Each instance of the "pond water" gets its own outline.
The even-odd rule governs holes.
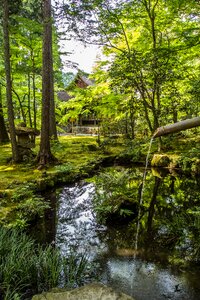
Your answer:
[[[158,300],[167,299],[196,300],[200,299],[200,273],[198,268],[200,255],[200,196],[199,179],[185,178],[168,174],[160,174],[156,169],[152,173],[149,169],[146,176],[145,190],[143,192],[143,205],[139,224],[134,219],[130,224],[116,223],[105,225],[99,224],[93,209],[93,199],[95,192],[95,184],[90,182],[81,182],[59,189],[56,194],[51,194],[53,207],[47,214],[44,228],[46,239],[50,242],[54,241],[56,245],[65,253],[72,250],[82,253],[86,253],[90,261],[94,262],[99,276],[98,280],[116,289],[132,296],[137,300],[158,299]],[[133,192],[133,197],[138,198],[143,171],[139,169],[130,170],[131,178],[130,186]],[[187,269],[183,268],[184,262],[193,262]]]

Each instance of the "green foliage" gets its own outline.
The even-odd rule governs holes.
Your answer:
[[[109,118],[110,123],[121,120],[126,120],[128,127],[127,133],[134,136],[134,126],[147,128],[151,133],[160,125],[173,122],[179,119],[198,114],[199,110],[198,102],[199,54],[199,6],[195,0],[189,1],[142,1],[93,1],[81,3],[70,2],[64,6],[64,11],[68,19],[77,18],[78,22],[73,21],[68,27],[80,35],[81,39],[97,41],[104,44],[103,52],[105,60],[98,62],[94,73],[95,85],[90,90],[77,94],[74,108],[77,112],[86,105],[87,110],[92,107],[104,121]],[[113,129],[118,131],[118,125]],[[75,110],[71,110],[72,115]]]
[[[179,165],[184,172],[191,173],[199,174],[200,172],[200,156],[199,147],[197,144],[196,147],[191,147],[187,153],[185,152],[182,154],[181,154],[179,159],[178,162]]]
[[[40,0],[29,0],[25,1],[14,1],[17,3],[12,2],[11,11],[14,10],[15,14],[11,16],[11,22],[9,27],[10,35],[11,64],[12,72],[12,86],[15,121],[17,123],[24,121],[29,127],[40,127],[41,103],[42,79],[42,19],[42,6]],[[58,42],[58,35],[55,27],[53,27],[53,36],[54,74],[55,87],[62,86],[62,82],[61,63]],[[5,106],[6,83],[4,79],[5,78],[3,69],[0,74],[2,75],[0,80],[3,87],[2,94],[3,106]],[[0,57],[0,69],[2,69],[2,57]],[[6,112],[4,112],[5,116],[6,119]]]
[[[142,149],[141,142],[138,140],[126,140],[126,146],[125,151],[121,152],[119,156],[118,155],[119,159],[126,161],[124,160],[129,160],[133,162],[137,162],[141,160],[142,156]]]
[[[37,215],[40,216],[43,214],[44,210],[48,208],[49,206],[40,195],[36,193],[36,188],[35,184],[30,183],[25,185],[15,189],[15,190],[10,200],[10,205],[15,205],[16,207],[11,213],[9,226],[14,227],[23,227],[27,226],[27,221]],[[15,214],[15,219],[14,217],[12,221],[12,215]]]
[[[68,254],[70,255],[63,256],[60,251],[52,246],[41,247],[36,245],[33,240],[22,232],[15,230],[10,230],[2,228],[0,230],[0,293],[3,295],[4,299],[10,300],[25,299],[29,298],[34,294],[49,290],[62,284],[68,287],[76,286],[82,284],[84,281],[84,277],[88,271],[89,264],[85,255],[77,254],[75,252]]]
[[[53,287],[57,287],[59,285],[60,281],[63,264],[62,258],[61,254],[59,250],[51,246],[47,246],[44,250],[42,247],[39,247],[38,252],[38,257],[37,255],[38,261],[37,260],[38,268],[37,266],[38,274],[38,287],[39,291],[45,290],[49,290]]]
[[[96,193],[94,199],[94,208],[97,214],[97,216],[101,222],[105,222],[109,217],[116,214],[120,216],[131,216],[135,214],[135,211],[132,211],[131,206],[132,204],[136,204],[135,209],[137,206],[137,199],[134,199],[134,190],[132,184],[131,174],[125,170],[121,171],[113,170],[112,170],[99,174],[95,181],[96,189]]]
[[[61,173],[68,174],[72,172],[73,172],[74,168],[72,164],[68,163],[69,164],[64,164],[55,166],[55,168],[54,168],[56,172]]]
[[[12,231],[1,228],[1,232],[0,237],[1,237],[0,250],[0,278],[1,292],[3,295],[7,295],[7,299],[14,299],[14,295],[18,293],[22,296],[22,295],[27,289],[31,287],[31,284],[35,285],[35,276],[36,272],[35,268],[33,264],[34,250],[34,243],[27,236],[16,231]]]
[[[80,286],[84,281],[85,276],[87,277],[91,270],[90,269],[91,267],[89,263],[86,255],[79,255],[77,254],[73,251],[71,251],[69,255],[63,258],[64,262],[63,275],[63,279],[65,283],[65,287],[67,282],[67,287],[73,287]]]

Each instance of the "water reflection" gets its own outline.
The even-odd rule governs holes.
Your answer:
[[[123,286],[123,291],[133,296],[138,300],[161,299],[183,299],[187,300],[192,299],[199,299],[198,293],[192,289],[189,283],[185,280],[184,276],[180,276],[175,275],[167,269],[163,269],[153,263],[149,263],[139,259],[130,259],[111,258],[107,263],[107,276],[106,281],[113,287],[119,291]]]
[[[98,263],[101,281],[140,300],[153,299],[185,299],[196,300],[200,299],[200,290],[199,283],[200,275],[197,270],[179,272],[169,268],[175,261],[182,265],[184,261],[192,261],[199,262],[200,254],[200,237],[199,233],[200,225],[199,217],[200,191],[198,179],[184,178],[163,174],[153,176],[149,170],[146,175],[146,181],[141,210],[140,226],[138,233],[137,250],[135,246],[135,240],[137,228],[137,218],[132,221],[129,225],[117,224],[113,226],[106,226],[98,224],[93,208],[92,200],[95,192],[95,184],[82,182],[74,185],[64,187],[60,192],[58,198],[56,218],[56,233],[55,237],[56,245],[64,252],[68,252],[72,248],[76,251],[88,253],[89,259]],[[142,170],[132,170],[131,177],[131,184],[135,193],[134,197],[138,199],[138,191],[142,177]]]
[[[72,248],[77,251],[82,253],[86,252],[93,257],[93,254],[106,247],[106,245],[100,241],[99,234],[107,229],[105,226],[98,225],[95,221],[95,216],[92,210],[92,199],[94,192],[94,184],[82,184],[80,183],[70,187],[65,187],[59,197],[58,222],[57,227],[56,242],[62,250],[62,251],[67,252]]]

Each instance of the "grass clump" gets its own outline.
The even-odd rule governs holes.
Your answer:
[[[0,298],[8,300],[25,299],[31,299],[32,295],[46,291],[59,286],[66,287],[81,285],[89,269],[88,266],[88,261],[85,255],[79,255],[75,253],[63,256],[59,249],[55,248],[51,245],[44,247],[38,245],[29,237],[24,233],[18,230],[1,228],[0,231]]]

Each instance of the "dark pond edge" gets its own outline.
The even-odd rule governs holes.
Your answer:
[[[91,161],[81,167],[67,170],[60,170],[51,174],[48,170],[44,172],[42,178],[35,181],[37,188],[36,187],[37,192],[42,192],[51,188],[64,184],[70,184],[83,179],[88,178],[100,172],[102,168],[114,166],[134,167],[145,167],[145,159],[143,156],[140,161],[134,161],[131,156],[123,156],[109,155]],[[156,153],[151,156],[148,165],[149,168],[153,167],[166,173],[181,175],[185,175],[191,177],[198,176],[200,173],[200,160],[187,158],[187,165],[178,158],[174,158],[167,154],[162,154]]]
[[[132,167],[135,166],[139,166],[144,167],[144,163],[142,162],[133,162],[130,160],[125,159],[110,155],[111,156],[107,156],[96,159],[87,163],[87,164],[80,167],[76,169],[72,169],[68,170],[58,171],[52,174],[47,172],[49,171],[48,170],[44,172],[42,178],[39,179],[35,182],[37,186],[37,192],[42,192],[51,188],[58,186],[62,184],[70,184],[83,179],[88,178],[96,174],[103,168],[107,167],[120,165],[123,166],[128,166]]]

